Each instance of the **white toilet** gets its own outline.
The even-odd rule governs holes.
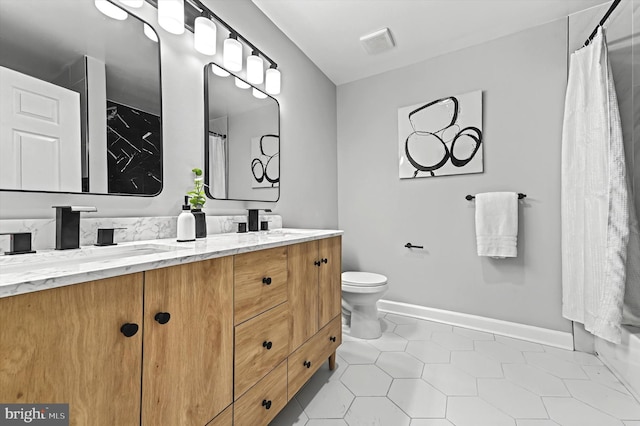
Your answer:
[[[382,334],[381,324],[378,318],[378,313],[376,303],[386,292],[388,288],[387,279],[384,275],[366,272],[342,272],[342,305],[344,318],[346,323],[349,327],[349,334],[354,337],[366,339],[374,339],[379,338]]]

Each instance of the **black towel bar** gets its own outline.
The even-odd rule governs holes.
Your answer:
[[[466,195],[465,199],[469,201],[475,199],[475,196],[471,195]],[[518,193],[518,199],[522,199],[526,197],[526,194],[520,193]]]

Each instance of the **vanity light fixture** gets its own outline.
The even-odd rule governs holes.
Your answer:
[[[222,77],[227,77],[231,74],[215,64],[211,63],[210,65],[211,65],[212,72],[216,75]]]
[[[281,74],[275,62],[246,38],[239,33],[204,4],[204,0],[118,0],[125,4],[136,4],[141,1],[145,1],[158,9],[158,22],[162,28],[174,34],[180,34],[184,33],[185,28],[194,33],[194,47],[198,52],[208,55],[216,55],[217,28],[229,33],[229,37],[223,41],[222,62],[222,67],[212,66],[213,73],[222,77],[228,76],[229,72],[236,73],[243,70],[244,53],[245,49],[252,53],[247,58],[246,81],[253,85],[264,84],[264,92],[275,96],[281,92]],[[239,87],[246,87],[246,82],[240,80]],[[269,64],[269,69],[265,70],[265,63]],[[108,0],[94,0],[98,2]]]
[[[266,71],[265,84],[265,88],[266,92],[272,95],[276,95],[280,93],[281,89],[281,73],[273,63],[270,68]]]
[[[255,88],[253,88],[252,91],[253,96],[259,99],[263,99],[267,98],[267,95],[261,91]]]
[[[251,55],[247,59],[247,81],[252,84],[262,84],[264,80],[264,64],[262,59],[258,54],[258,52],[254,50]]]
[[[206,55],[216,55],[217,29],[215,23],[205,16],[200,16],[195,18],[194,27],[194,48],[199,52]]]
[[[94,0],[94,3],[97,9],[105,15],[113,19],[120,20],[124,20],[128,17],[128,13],[124,10],[112,3],[107,0]]]
[[[161,27],[172,34],[183,34],[185,29],[184,0],[157,0],[158,12],[158,22]]]
[[[146,23],[144,23],[143,26],[143,32],[147,38],[148,38],[154,42],[158,43],[158,39],[157,35],[153,29]]]
[[[119,0],[121,3],[127,6],[134,8],[140,8],[144,4],[144,0]]]
[[[251,88],[250,84],[247,83],[237,77],[235,77],[235,86],[241,89],[248,89],[250,86]]]
[[[241,43],[237,39],[237,35],[234,33],[230,33],[229,37],[224,42],[223,59],[223,63],[224,67],[230,71],[237,72],[242,70],[242,60],[243,48]]]

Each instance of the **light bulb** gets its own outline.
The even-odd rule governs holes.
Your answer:
[[[211,68],[213,73],[218,76],[223,77],[227,77],[231,74],[217,65],[212,63],[211,64]]]
[[[216,55],[216,42],[217,35],[215,23],[206,17],[200,16],[195,19],[194,28],[194,48],[199,52],[206,55]]]
[[[144,0],[120,0],[121,3],[127,6],[134,8],[140,8],[144,4]]]
[[[254,84],[262,84],[264,80],[264,64],[262,59],[254,52],[251,56],[247,57],[247,82]]]
[[[252,92],[253,96],[259,99],[264,99],[268,96],[266,94],[259,90],[255,88],[253,88]]]
[[[281,74],[279,70],[275,68],[270,68],[266,71],[265,82],[265,88],[266,92],[270,94],[275,95],[279,94],[281,89]]]
[[[236,72],[242,70],[242,45],[237,39],[230,37],[224,41],[223,64],[226,69],[230,71]]]
[[[237,77],[235,77],[235,83],[236,87],[243,89],[247,89],[251,86],[250,85]]]
[[[97,9],[104,14],[109,17],[118,20],[124,20],[128,17],[128,13],[123,9],[122,9],[110,2],[106,0],[94,0],[94,3]]]
[[[158,0],[158,22],[163,29],[173,34],[183,34],[185,29],[184,24],[184,0]]]
[[[158,39],[157,35],[153,29],[146,23],[144,23],[143,28],[143,33],[151,40],[157,43]]]

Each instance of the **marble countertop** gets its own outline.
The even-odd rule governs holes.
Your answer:
[[[241,234],[233,233],[210,235],[206,238],[190,242],[179,243],[174,239],[165,239],[130,242],[107,247],[84,246],[79,249],[59,251],[53,250],[40,251],[36,253],[10,256],[0,256],[0,298],[111,277],[187,263],[320,239],[341,235],[343,231],[281,228],[268,231],[254,232]]]

